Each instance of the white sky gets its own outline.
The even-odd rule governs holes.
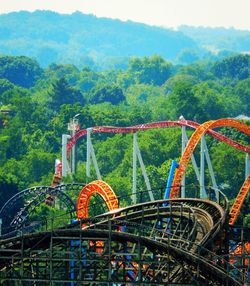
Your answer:
[[[93,14],[99,17],[104,17],[117,18],[123,20],[130,20],[154,25],[170,27],[175,27],[183,24],[195,26],[226,27],[234,27],[240,29],[245,29],[250,30],[250,0],[0,0],[0,13],[5,13],[13,11],[26,10],[31,11],[38,10],[51,10],[63,13],[71,13],[75,11],[80,11],[89,14]]]

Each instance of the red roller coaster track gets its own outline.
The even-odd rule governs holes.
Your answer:
[[[160,128],[183,126],[190,127],[194,129],[198,128],[201,124],[188,120],[179,120],[177,121],[165,121],[149,123],[138,125],[127,127],[123,127],[101,126],[96,126],[90,129],[92,133],[134,133],[134,132]],[[212,136],[230,145],[239,150],[250,154],[250,147],[241,144],[217,132],[212,130],[208,130],[207,133]],[[68,156],[72,148],[79,138],[84,137],[87,133],[87,129],[82,129],[75,134],[70,140],[67,145],[67,154]]]

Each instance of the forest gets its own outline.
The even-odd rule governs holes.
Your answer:
[[[151,26],[131,21],[122,21],[117,19],[101,18],[92,15],[75,12],[71,14],[61,14],[50,11],[39,11],[32,12],[22,11],[0,15],[0,54],[6,55],[23,55],[36,59],[43,68],[53,63],[61,64],[70,63],[81,69],[86,65],[95,70],[117,69],[127,69],[130,56],[142,57],[158,54],[176,64],[188,64],[201,59],[212,59],[216,60],[232,54],[249,51],[250,41],[250,35],[249,31],[235,29],[181,26],[177,29],[166,27]]]
[[[150,56],[129,58],[127,69],[109,69],[98,71],[87,65],[80,68],[72,64],[63,64],[53,63],[43,68],[35,59],[24,56],[0,55],[0,206],[15,193],[31,186],[40,185],[50,185],[54,171],[55,159],[61,158],[61,134],[68,134],[67,125],[71,118],[78,113],[81,129],[98,125],[115,126],[127,126],[165,120],[177,120],[182,115],[187,119],[202,123],[209,120],[228,117],[235,118],[240,115],[250,116],[250,55],[238,54],[215,61],[199,60],[184,65],[171,63],[158,54]],[[107,181],[120,196],[131,192],[132,184],[132,135],[105,135],[95,134],[93,138],[93,144],[103,179]],[[150,181],[153,188],[164,188],[172,159],[179,160],[181,153],[181,128],[169,128],[138,133],[138,142]],[[205,136],[213,165],[217,182],[222,190],[231,200],[235,198],[244,180],[245,172],[245,154],[213,138]],[[77,155],[78,161],[76,174],[72,177],[63,178],[67,182],[89,182],[85,174],[86,146],[83,139],[78,142]],[[231,128],[221,128],[220,132],[245,145],[249,145],[249,138]],[[190,189],[195,188],[195,175],[191,164],[187,172],[187,184]],[[250,225],[250,203],[249,198],[242,211],[245,225]],[[141,177],[138,184],[142,190],[145,186]],[[210,177],[206,175],[206,185],[211,185]],[[187,130],[190,137],[193,130]]]

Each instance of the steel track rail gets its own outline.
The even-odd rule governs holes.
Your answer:
[[[70,190],[75,190],[79,191],[83,188],[84,184],[72,183],[74,184],[62,184],[55,187],[45,186],[28,188],[18,193],[8,200],[0,210],[0,216],[3,220],[3,226],[6,220],[8,220],[7,224],[11,227],[7,227],[10,231],[14,229],[18,229],[29,220],[29,216],[35,211],[36,207],[42,203],[49,196],[54,196],[58,198],[66,207],[68,213],[71,213],[71,217],[76,209],[74,203],[70,197],[67,193]],[[4,226],[3,230],[5,230],[5,226]]]

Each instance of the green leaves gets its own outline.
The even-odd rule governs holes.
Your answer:
[[[183,82],[179,82],[174,85],[173,90],[169,95],[168,98],[169,106],[169,110],[171,115],[171,119],[177,119],[182,115],[187,119],[194,120],[197,113],[198,107],[199,109],[198,102],[198,98],[196,97],[192,88],[192,84],[190,82],[184,81]]]
[[[70,86],[64,78],[61,78],[56,80],[52,83],[52,87],[48,93],[51,99],[50,106],[52,110],[59,111],[60,106],[64,104],[73,104],[77,102],[81,103],[82,105],[86,102],[85,101],[80,91]]]
[[[9,56],[0,56],[0,78],[5,78],[7,79],[14,84],[17,85],[28,88],[34,85],[37,79],[42,75],[43,71],[38,64],[38,63],[30,58],[22,56],[13,57]]]
[[[216,77],[221,78],[222,78],[226,77],[234,80],[237,79],[241,80],[246,79],[250,76],[250,56],[248,55],[237,55],[225,59],[219,62],[216,62],[212,68],[212,70],[216,76]]]
[[[91,104],[96,104],[105,102],[109,102],[115,105],[120,103],[125,100],[125,97],[121,88],[115,85],[101,85],[92,89],[89,94],[90,99],[89,100]]]
[[[150,58],[149,57],[139,58],[132,58],[129,63],[129,66],[128,71],[134,75],[137,79],[139,83],[142,83],[156,85],[161,85],[170,77],[172,73],[173,67],[171,63],[166,61],[161,57],[157,55],[155,55]]]

